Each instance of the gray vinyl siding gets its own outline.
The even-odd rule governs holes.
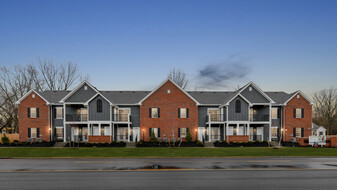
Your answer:
[[[62,107],[63,109],[63,106],[52,106],[52,125],[54,128],[57,127],[63,126],[63,118],[61,119],[57,119],[55,118],[56,112],[56,107]]]
[[[278,112],[279,118],[277,119],[272,119],[272,125],[270,126],[275,127],[278,126],[276,127],[281,127],[281,123],[282,113],[282,107],[271,107],[274,108],[278,108]]]
[[[119,108],[131,108],[131,117],[132,127],[140,127],[140,110],[139,106],[119,106]]]
[[[79,110],[82,108],[84,108],[84,105],[66,105],[66,114],[79,114],[80,112]]]
[[[249,116],[248,107],[249,109],[249,104],[239,96],[238,96],[232,100],[229,104],[228,113],[228,120],[231,121],[248,121]],[[235,103],[237,99],[241,100],[241,113],[235,113]]]
[[[269,131],[270,129],[269,124],[264,124],[263,127],[263,140],[266,141],[270,140],[269,137]]]
[[[241,92],[241,96],[242,95],[251,103],[269,103],[269,100],[266,98],[258,91],[251,85],[250,86],[246,88]],[[249,91],[249,87],[253,87],[252,88],[252,91]]]
[[[94,98],[90,103],[89,101],[89,120],[92,121],[109,121],[110,119],[110,103],[104,99],[104,98],[99,95],[98,96]],[[102,112],[97,112],[97,101],[98,99],[102,100]]]
[[[207,109],[210,108],[220,108],[217,106],[210,107],[208,106],[199,106],[198,109],[198,126],[201,127],[206,127],[207,117]]]
[[[95,95],[96,93],[89,85],[87,89],[88,90],[84,90],[84,86],[87,84],[85,84],[73,94],[65,101],[68,102],[85,102],[87,101]]]

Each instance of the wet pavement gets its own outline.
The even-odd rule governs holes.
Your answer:
[[[0,189],[117,189],[211,189],[283,189],[336,189],[337,185],[337,158],[300,158],[198,158],[168,159],[164,158],[158,159],[51,159],[0,159]]]

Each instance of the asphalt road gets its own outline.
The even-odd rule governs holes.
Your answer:
[[[117,189],[129,189],[133,188],[142,189],[237,189],[310,189],[337,189],[337,158],[196,158],[188,159],[4,159],[0,160],[0,189]]]

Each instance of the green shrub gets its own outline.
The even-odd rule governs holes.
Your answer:
[[[12,142],[16,143],[19,143],[19,140],[15,140]]]
[[[202,147],[205,145],[200,141],[198,139],[196,142],[197,146]]]
[[[152,142],[157,142],[158,140],[155,136],[154,130],[153,132],[152,130],[151,135],[149,141]]]
[[[2,140],[2,143],[5,144],[9,144],[10,142],[8,137],[4,134],[4,135],[1,140]]]
[[[25,145],[30,145],[32,143],[28,142],[25,142]]]
[[[188,130],[185,138],[187,142],[192,142],[193,138],[189,130]]]
[[[220,144],[220,141],[218,140],[213,143],[217,144]]]

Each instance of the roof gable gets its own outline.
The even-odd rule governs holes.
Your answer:
[[[97,97],[100,96],[101,97],[111,105],[113,105],[113,103],[100,93],[99,92],[97,93],[93,96],[86,102],[85,103],[84,105],[87,105]]]
[[[201,104],[188,93],[173,81],[169,78],[168,78],[165,80],[150,93],[141,100],[138,104],[141,105],[143,101],[144,101],[150,97],[150,96],[164,85],[169,82],[170,82],[180,90],[187,96],[192,100],[198,105]]]
[[[47,100],[36,91],[33,89],[32,89],[29,91],[17,101],[14,103],[18,104],[22,103],[20,102],[22,101],[31,94],[34,93],[37,95],[46,102],[47,106],[48,105],[51,103]]]
[[[291,94],[294,94],[283,104],[285,105],[297,95],[299,94],[306,100],[311,104],[309,105],[313,105],[314,104],[311,100],[311,99],[306,96],[302,91],[299,90],[297,91]]]
[[[255,86],[251,84],[252,85],[247,86],[241,93],[244,97],[252,103],[270,103],[270,99],[269,101],[259,90],[257,90]]]
[[[84,81],[74,89],[63,98],[62,99],[60,102],[62,103],[67,102],[85,102],[97,93],[99,93],[99,92],[96,88],[86,81]],[[86,85],[87,90],[83,89],[85,88]]]

